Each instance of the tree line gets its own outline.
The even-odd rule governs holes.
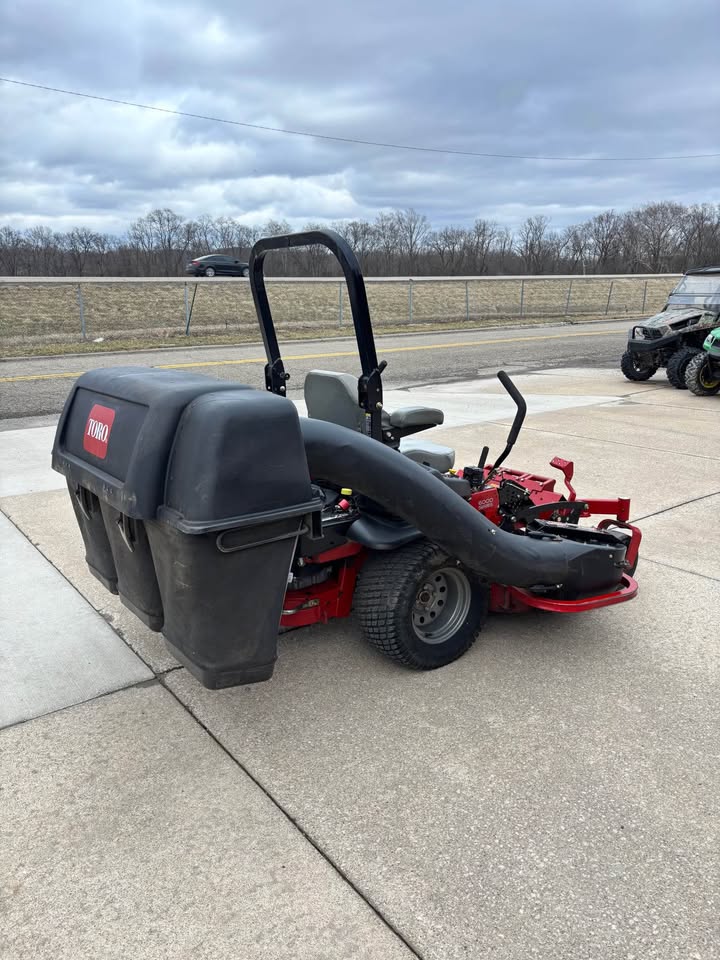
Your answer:
[[[681,272],[689,267],[720,264],[720,204],[683,205],[675,202],[649,203],[624,213],[607,210],[581,223],[558,230],[542,215],[528,217],[514,232],[486,219],[476,219],[472,226],[447,226],[434,230],[426,217],[412,209],[380,213],[373,221],[355,220],[329,224],[350,242],[367,276],[641,273]],[[6,225],[0,228],[0,274],[14,276],[182,276],[187,260],[215,251],[246,259],[256,238],[292,232],[289,223],[274,220],[255,228],[228,217],[186,219],[170,209],[156,209],[134,222],[124,235],[115,236],[79,226],[62,233],[40,225],[21,231]],[[338,275],[336,263],[322,246],[270,254],[266,263],[269,275],[322,277]],[[307,230],[324,224],[308,223]]]

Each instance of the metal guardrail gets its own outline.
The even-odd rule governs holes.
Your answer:
[[[0,277],[0,344],[64,342],[93,339],[151,339],[199,333],[210,336],[253,327],[256,323],[248,278],[218,277]],[[578,275],[367,277],[366,285],[374,326],[396,329],[411,325],[476,322],[480,325],[498,320],[618,316],[637,317],[659,310],[681,274],[596,274]],[[350,320],[350,307],[344,281],[337,278],[303,278],[269,277],[267,281],[274,312],[277,301],[279,326],[298,327],[312,336],[313,329],[343,328]]]
[[[684,274],[628,274],[520,275],[418,276],[364,277],[366,283],[435,283],[537,281],[559,280],[576,281],[614,280],[679,279]],[[203,283],[217,284],[227,282],[245,284],[250,283],[247,277],[149,277],[67,276],[0,276],[0,284],[39,284],[152,283],[156,284]],[[305,284],[312,283],[343,283],[336,277],[278,277],[268,276],[268,281],[275,283]]]

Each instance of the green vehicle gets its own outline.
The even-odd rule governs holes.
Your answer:
[[[650,379],[660,367],[665,367],[668,380],[676,388],[685,390],[685,374],[690,361],[701,352],[704,337],[720,323],[720,266],[689,269],[671,293],[663,311],[630,328],[626,351],[622,356],[620,366],[625,377],[632,381],[644,381]]]
[[[720,328],[716,328],[708,334],[704,342],[702,352],[691,359],[686,369],[685,378],[685,384],[692,393],[699,396],[716,395],[720,390]]]

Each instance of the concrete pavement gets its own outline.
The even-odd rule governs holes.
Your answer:
[[[25,714],[11,716],[0,736],[3,883],[0,934],[4,957],[323,957],[524,958],[710,960],[720,955],[720,841],[717,812],[720,730],[717,707],[720,649],[714,615],[720,570],[720,547],[711,522],[720,501],[720,442],[714,398],[702,401],[658,383],[627,384],[614,369],[560,368],[516,378],[531,410],[510,464],[545,471],[552,455],[575,458],[579,494],[633,496],[633,517],[644,517],[639,597],[630,604],[572,618],[548,615],[492,618],[477,645],[459,662],[434,673],[413,674],[384,659],[363,643],[351,620],[283,635],[275,677],[269,683],[219,692],[206,691],[170,658],[157,635],[145,629],[89,576],[62,478],[48,471],[52,427],[0,432],[4,520],[3,551],[11,558],[2,584],[5,602],[21,623],[38,585],[53,580],[53,596],[9,646],[10,660],[46,647],[72,660],[71,642],[83,642],[83,657],[117,656],[107,685],[61,697],[71,666],[26,676]],[[457,448],[459,465],[475,461],[483,442],[500,449],[512,411],[493,379],[386,392],[388,406],[431,401],[447,410],[447,421],[431,435]],[[18,567],[34,566],[23,585]]]
[[[0,736],[0,779],[3,801],[1,952],[4,960],[129,958],[207,960],[222,958],[386,958],[404,960],[414,955],[341,876],[170,693],[157,685],[126,690],[3,732]]]
[[[128,648],[110,627],[98,621],[97,615],[58,571],[48,564],[4,515],[0,515],[0,537],[3,547],[0,557],[0,581],[3,585],[0,601],[0,655],[2,659],[3,693],[0,703],[0,727],[9,726],[150,678],[154,675]]]

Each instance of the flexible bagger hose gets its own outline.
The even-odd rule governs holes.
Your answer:
[[[614,589],[621,581],[624,547],[577,542],[567,539],[542,540],[501,530],[428,471],[399,452],[361,434],[325,421],[300,418],[310,475],[316,481],[325,480],[342,487],[349,487],[375,501],[390,513],[416,526],[421,533],[448,553],[491,582],[521,587],[561,585],[568,592],[587,593]]]

